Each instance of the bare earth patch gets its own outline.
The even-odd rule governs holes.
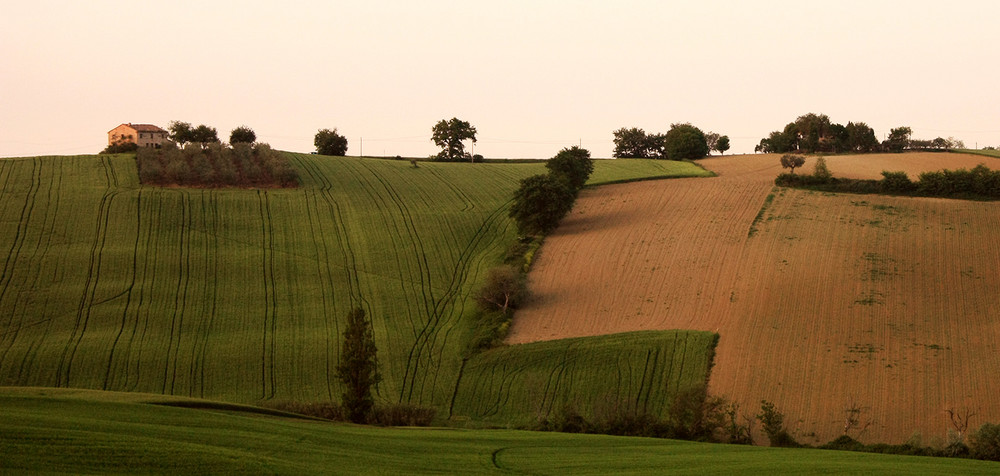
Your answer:
[[[926,444],[945,440],[950,425],[946,409],[976,411],[969,429],[1000,420],[1000,357],[1000,277],[995,271],[1000,259],[1000,204],[939,199],[829,194],[771,187],[773,178],[782,171],[775,154],[705,159],[702,164],[720,176],[713,178],[681,179],[606,186],[583,191],[573,212],[544,244],[529,278],[534,299],[514,318],[509,341],[524,342],[638,330],[687,329],[715,331],[721,335],[710,385],[711,393],[729,396],[752,414],[764,398],[779,406],[795,436],[806,443],[827,442],[843,433],[846,408],[857,404],[871,426],[859,437],[865,441],[901,442],[920,431]],[[882,170],[905,170],[914,179],[920,171],[969,168],[981,163],[998,170],[1000,160],[961,154],[912,153],[827,157],[829,167],[838,177],[879,178]],[[753,223],[771,190],[775,197]],[[812,158],[802,172],[812,172]]]

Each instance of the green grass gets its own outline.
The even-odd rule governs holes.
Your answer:
[[[542,163],[476,164],[425,162],[415,169],[406,161],[289,155],[303,182],[298,189],[232,190],[146,187],[139,184],[132,155],[29,158],[0,161],[0,385],[85,388],[201,397],[240,403],[256,403],[267,400],[326,401],[339,399],[340,387],[332,373],[338,361],[343,319],[351,307],[360,306],[372,317],[383,377],[378,396],[385,403],[404,402],[446,409],[450,407],[476,312],[470,296],[515,239],[515,228],[507,215],[511,196],[521,178],[546,171]],[[678,166],[672,173],[698,173],[701,169],[686,163],[648,161],[598,161],[594,180],[641,178]],[[472,369],[464,377],[478,378]]]
[[[667,178],[692,177],[710,177],[715,175],[694,162],[683,161],[642,159],[616,159],[612,160],[595,160],[595,169],[586,185],[595,185]]]
[[[955,149],[954,152],[970,154],[979,155],[997,158],[1000,158],[1000,150],[993,150],[971,149]]]
[[[151,405],[142,402],[156,396],[63,390],[13,389],[0,389],[0,451],[3,473],[55,474],[114,473],[166,474],[490,474],[852,474],[997,474],[1000,464],[968,460],[705,444],[668,440],[494,430],[372,428],[240,412]]]
[[[718,335],[709,332],[687,331],[648,331],[594,337],[567,339],[499,348],[476,356],[469,361],[457,395],[455,410],[459,415],[478,415],[484,421],[528,424],[551,417],[569,405],[589,420],[618,413],[645,414],[665,418],[674,394],[705,386]]]

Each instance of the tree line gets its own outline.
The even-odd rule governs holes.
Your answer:
[[[612,154],[614,158],[640,158],[682,160],[694,160],[706,157],[713,149],[721,154],[730,149],[730,137],[712,132],[705,133],[700,129],[688,123],[677,123],[672,125],[667,133],[647,133],[641,128],[621,128],[613,132],[615,148]]]
[[[754,152],[773,153],[845,153],[900,152],[907,150],[941,150],[966,147],[962,141],[952,138],[939,137],[932,140],[918,140],[912,138],[912,128],[905,126],[892,128],[884,141],[878,140],[873,129],[863,122],[848,122],[847,126],[832,122],[826,114],[808,113],[789,123],[781,130],[773,131],[766,137],[761,139]]]

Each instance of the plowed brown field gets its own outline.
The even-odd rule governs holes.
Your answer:
[[[847,407],[862,408],[861,420],[873,423],[859,438],[864,441],[901,442],[920,431],[925,445],[945,440],[950,424],[946,409],[975,411],[970,430],[985,422],[1000,422],[1000,228],[1000,203],[861,195],[837,195],[772,187],[773,179],[781,171],[776,155],[756,155],[706,159],[701,163],[720,175],[714,178],[680,179],[605,186],[584,191],[570,217],[546,240],[529,278],[534,299],[514,318],[509,341],[523,342],[651,329],[690,329],[716,331],[721,336],[710,384],[710,392],[734,399],[751,416],[765,398],[785,413],[788,426],[802,442],[827,442],[843,433]],[[979,162],[1000,170],[1000,160],[969,154],[915,154],[829,157],[826,161],[836,177],[879,178],[882,170],[904,170],[914,178],[921,171],[975,167]],[[769,192],[776,195],[763,211],[754,235],[748,233]]]

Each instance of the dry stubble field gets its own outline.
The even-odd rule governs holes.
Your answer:
[[[522,342],[650,329],[691,329],[715,331],[721,335],[709,391],[738,401],[747,414],[755,414],[761,399],[773,401],[786,415],[788,426],[802,443],[827,442],[843,433],[847,407],[862,408],[862,422],[873,422],[863,433],[850,432],[863,441],[903,442],[919,431],[925,445],[945,441],[950,424],[946,409],[975,411],[970,430],[987,421],[1000,423],[1000,311],[1000,278],[995,271],[1000,259],[1000,203],[861,195],[840,195],[776,188],[771,183],[781,171],[775,154],[705,159],[702,164],[720,175],[714,178],[680,179],[605,186],[584,191],[571,215],[547,240],[529,277],[534,300],[516,316],[509,341]],[[828,157],[828,165],[836,177],[879,178],[881,170],[906,170],[914,180],[920,171],[966,168],[982,163],[1000,169],[1000,160],[968,154],[912,154]],[[755,218],[771,192],[775,194],[755,226]],[[812,158],[802,172],[812,171]]]

